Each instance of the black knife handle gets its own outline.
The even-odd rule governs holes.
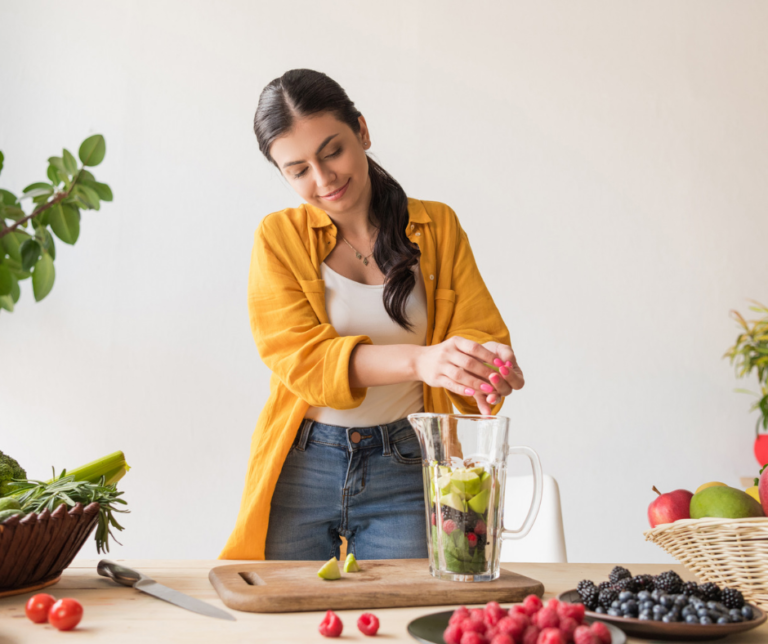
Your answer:
[[[98,562],[97,571],[99,575],[110,578],[116,582],[126,586],[133,587],[136,582],[145,577],[139,572],[115,563],[109,560],[104,559]]]

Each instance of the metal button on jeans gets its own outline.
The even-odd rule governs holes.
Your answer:
[[[351,442],[356,444],[360,442],[361,438],[361,434],[359,432],[355,431],[355,432],[351,433],[350,438]]]

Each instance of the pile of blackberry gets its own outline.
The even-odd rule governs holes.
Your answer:
[[[596,586],[592,580],[581,580],[577,586],[577,590],[586,608],[591,611],[616,617],[669,622],[683,622],[693,624],[723,624],[748,621],[754,618],[753,609],[745,603],[741,592],[731,588],[720,589],[714,582],[699,585],[694,582],[685,582],[673,571],[668,571],[656,576],[644,575],[633,577],[627,569],[617,566],[609,574],[609,582],[603,582]]]

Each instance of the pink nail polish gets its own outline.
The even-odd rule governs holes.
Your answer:
[[[512,365],[511,361],[506,361],[505,366],[507,367],[511,367]]]
[[[474,389],[470,388],[465,388],[465,395],[470,396],[474,395],[475,391]]]
[[[499,374],[495,373],[493,373],[489,378],[491,382],[495,385],[499,383],[500,378]]]
[[[501,366],[499,369],[501,374],[506,377],[509,373],[509,371],[505,366]]]
[[[495,358],[493,362],[497,367],[501,367],[504,363],[498,358]]]
[[[491,386],[485,383],[482,383],[480,387],[484,392],[489,393],[493,392],[495,390]]]

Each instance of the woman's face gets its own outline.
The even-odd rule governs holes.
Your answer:
[[[282,173],[298,194],[308,203],[321,209],[330,215],[343,213],[361,207],[366,213],[368,209],[365,199],[370,200],[370,184],[368,172],[368,161],[364,150],[371,145],[364,117],[359,116],[360,134],[355,134],[351,128],[328,112],[311,117],[298,119],[288,133],[274,140],[269,152]]]

